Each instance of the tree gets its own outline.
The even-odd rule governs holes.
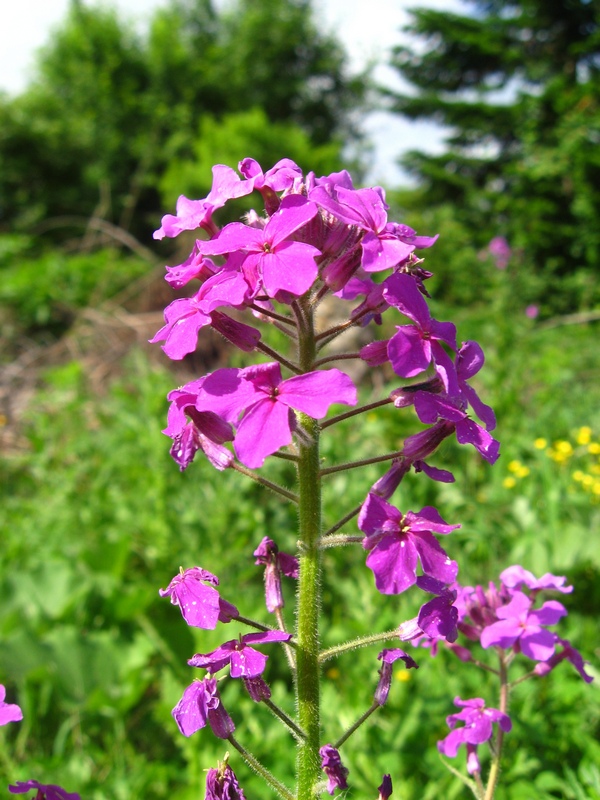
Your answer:
[[[261,113],[281,146],[273,148],[279,154],[288,138],[327,154],[326,171],[339,168],[341,147],[358,136],[356,116],[364,101],[366,82],[364,76],[348,76],[345,53],[335,38],[317,30],[309,0],[234,0],[218,12],[211,0],[173,0],[153,15],[147,36],[141,37],[111,10],[73,1],[66,19],[40,55],[35,80],[19,98],[0,100],[0,224],[28,227],[48,216],[97,213],[145,237],[155,227],[164,203],[173,204],[175,197],[160,197],[158,187],[164,175],[178,161],[195,159],[200,132],[236,114]],[[251,138],[243,155],[253,155]],[[268,162],[271,150],[262,146]]]
[[[429,119],[448,127],[447,151],[438,156],[411,151],[402,163],[420,182],[419,201],[422,207],[451,203],[459,220],[472,229],[481,246],[494,235],[504,235],[522,254],[524,262],[546,277],[546,300],[551,310],[563,310],[599,299],[592,286],[600,265],[600,236],[596,222],[600,213],[600,3],[587,0],[468,0],[474,15],[449,14],[429,9],[414,9],[407,31],[425,42],[423,47],[396,47],[393,63],[417,93],[394,96],[394,110],[412,119]]]

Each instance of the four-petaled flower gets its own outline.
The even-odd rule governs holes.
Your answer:
[[[23,794],[33,789],[38,790],[34,800],[81,800],[79,793],[69,793],[60,786],[49,784],[42,784],[35,780],[30,780],[25,782],[18,782],[14,785],[9,785],[9,791],[13,794]]]
[[[404,515],[397,509],[373,493],[369,494],[359,513],[358,528],[366,534],[362,546],[370,552],[365,563],[374,572],[377,589],[384,594],[399,594],[415,584],[417,577],[417,562],[421,562],[423,573],[448,585],[455,581],[458,570],[458,564],[450,559],[434,537],[433,533],[448,534],[461,525],[447,525],[434,507],[425,507],[417,513],[409,511]]]
[[[206,668],[212,675],[229,664],[231,678],[255,678],[261,675],[264,670],[268,657],[254,649],[249,645],[273,642],[287,642],[292,638],[290,634],[280,631],[273,630],[264,632],[245,634],[238,639],[226,642],[208,654],[197,654],[188,661],[189,666]]]
[[[179,574],[173,578],[166,589],[159,589],[160,597],[171,597],[171,603],[179,606],[183,617],[188,625],[205,629],[215,629],[218,621],[226,623],[239,616],[237,607],[220,598],[219,593],[215,587],[219,584],[218,578],[211,573],[198,567],[185,570],[181,569]]]
[[[453,703],[464,710],[449,716],[446,721],[451,731],[445,738],[437,743],[438,749],[441,753],[449,757],[455,757],[461,744],[467,744],[468,756],[467,768],[469,772],[479,771],[479,765],[476,755],[476,746],[490,739],[493,731],[492,723],[496,722],[504,732],[509,732],[513,726],[508,715],[494,708],[486,708],[484,700],[480,698],[475,698],[463,701],[457,696]],[[456,728],[458,721],[465,723],[464,727]]]
[[[227,739],[234,731],[236,727],[222,704],[215,679],[209,676],[200,681],[195,681],[185,689],[183,696],[177,705],[173,708],[172,713],[181,733],[187,737],[209,724],[213,732],[217,737]]]
[[[23,714],[21,709],[18,705],[5,702],[6,691],[4,686],[0,684],[0,726],[13,722],[21,721],[23,718]]]
[[[353,406],[356,402],[357,394],[355,386],[349,376],[337,369],[315,371],[282,380],[280,364],[274,362],[238,370],[218,370],[207,377],[198,396],[195,407],[200,410],[211,410],[231,419],[244,412],[243,416],[237,425],[234,447],[239,460],[248,467],[255,468],[262,466],[266,457],[292,442],[292,433],[296,426],[295,410],[317,419],[324,417],[332,404],[339,403]]]
[[[529,658],[538,661],[546,661],[555,653],[555,635],[542,626],[555,625],[567,612],[563,605],[557,601],[548,601],[538,609],[532,610],[532,600],[522,592],[515,591],[510,602],[496,609],[497,621],[483,629],[480,640],[482,647],[496,646],[505,649],[513,647]]]

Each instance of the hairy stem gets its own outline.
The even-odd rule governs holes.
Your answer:
[[[295,737],[299,741],[303,741],[306,737],[306,735],[286,713],[269,699],[263,699],[262,702],[270,709],[273,714],[279,718]]]
[[[504,732],[498,724],[496,738],[494,744],[492,759],[484,800],[493,800],[499,777]],[[506,715],[508,710],[509,686],[507,671],[507,664],[503,652],[499,652],[500,697],[499,710]]]
[[[333,746],[338,750],[346,740],[381,706],[378,703],[374,702],[364,714],[359,717],[356,721],[337,741]]]
[[[325,545],[325,541],[336,532],[357,515],[358,515],[361,509],[362,504],[356,507],[349,512],[342,518],[323,535],[321,539],[321,546],[324,547]]]
[[[299,502],[298,495],[258,475],[240,464],[233,462],[231,466],[232,468],[250,478],[256,482],[276,493],[295,503]]]
[[[269,786],[273,789],[285,800],[295,800],[293,793],[282,784],[248,751],[235,739],[232,734],[227,738],[230,743],[240,754],[248,766],[261,776]]]
[[[257,342],[256,349],[268,355],[295,374],[301,374],[302,370],[298,366],[287,359],[277,351],[262,342]]]
[[[368,404],[328,419],[321,424],[321,429],[323,430],[330,426],[339,422],[357,415],[392,403],[394,401],[390,398],[385,399]]]
[[[402,450],[379,456],[365,459],[325,468],[321,470],[321,476],[323,477],[327,475],[360,467],[393,459],[402,456],[403,452]]]
[[[323,651],[319,654],[319,662],[322,663],[342,653],[350,651],[376,643],[396,639],[398,638],[398,628],[392,630],[357,638],[350,641],[327,649]]]

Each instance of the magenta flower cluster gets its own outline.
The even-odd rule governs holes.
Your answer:
[[[180,571],[160,594],[178,606],[187,625],[210,630],[233,621],[255,629],[190,658],[187,664],[206,672],[187,687],[172,713],[178,728],[186,737],[209,725],[216,736],[227,740],[282,798],[314,798],[324,786],[330,794],[347,788],[348,769],[342,763],[340,749],[360,724],[386,704],[397,662],[409,670],[419,667],[410,655],[395,645],[379,652],[380,669],[370,709],[336,741],[321,745],[318,717],[318,677],[323,660],[376,641],[427,643],[434,654],[442,641],[465,661],[472,657],[457,640],[459,632],[510,657],[522,653],[548,672],[561,659],[571,660],[587,679],[578,653],[549,630],[567,611],[554,599],[535,607],[540,590],[569,590],[552,575],[538,581],[519,567],[504,572],[500,589],[463,588],[457,583],[458,564],[439,541],[461,527],[428,505],[416,511],[395,507],[391,497],[410,471],[435,481],[454,482],[453,473],[430,462],[447,437],[472,446],[491,465],[499,458],[495,414],[471,385],[484,365],[484,351],[476,341],[460,341],[454,323],[435,319],[428,306],[427,272],[420,253],[435,244],[437,236],[421,236],[407,226],[389,220],[385,193],[380,187],[355,188],[347,171],[317,177],[284,158],[267,171],[248,157],[235,170],[223,165],[214,166],[212,189],[204,200],[179,198],[175,215],[166,215],[154,236],[159,239],[199,230],[189,256],[179,265],[167,267],[166,281],[176,290],[190,286],[188,296],[174,300],[165,310],[164,324],[153,338],[171,359],[181,360],[194,351],[202,329],[211,328],[244,353],[254,353],[258,360],[250,366],[218,369],[170,392],[166,434],[172,439],[171,456],[184,471],[201,451],[216,470],[236,470],[299,507],[298,553],[286,553],[266,534],[254,551],[255,564],[264,568],[265,604],[275,628],[247,618],[219,594],[217,577],[199,566]],[[416,615],[391,631],[317,652],[321,550],[353,543],[362,544],[378,592],[395,596],[415,586],[429,595]],[[228,679],[241,680],[253,702],[266,704],[295,738],[299,746],[297,794],[280,784],[234,737],[236,727],[221,698]],[[419,429],[392,452],[345,464],[322,464],[318,440],[333,426],[383,405],[414,413]],[[505,697],[496,710],[479,698],[455,701],[463,710],[447,718],[452,732],[439,744],[440,752],[453,757],[463,742],[468,750],[468,771],[479,774],[477,746],[490,740],[495,723],[503,734],[511,728]],[[327,528],[320,516],[321,481],[329,474],[370,464],[385,464],[361,504]],[[267,654],[258,647],[280,645],[295,676],[297,718],[292,718],[272,701]],[[344,363],[360,369],[384,367],[399,383],[378,402],[360,407],[354,369],[342,370]],[[244,798],[236,778],[226,763],[208,774],[206,798]],[[276,484],[258,472],[274,456],[295,465],[298,493]],[[226,204],[255,193],[264,206],[221,228],[214,214]],[[285,579],[298,580],[294,631],[288,630],[284,615]],[[348,351],[328,347],[351,329],[362,330],[361,342]],[[374,336],[365,344],[365,330],[376,331],[386,312],[397,321],[384,338]],[[269,328],[290,345],[291,354],[274,349],[264,337]],[[326,298],[347,311],[335,323],[321,309]],[[378,789],[381,800],[393,792],[389,774]],[[344,532],[355,517],[360,535]],[[314,766],[319,761],[325,779],[318,783]]]
[[[530,671],[516,679],[516,683],[548,674],[563,660],[569,660],[587,683],[594,679],[585,670],[585,663],[580,653],[566,640],[550,629],[568,613],[558,600],[546,600],[540,604],[539,596],[548,592],[571,593],[574,587],[566,585],[565,577],[547,573],[539,579],[518,564],[504,570],[500,575],[499,586],[490,581],[487,588],[454,585],[455,603],[458,614],[457,628],[467,641],[463,644],[448,639],[445,644],[461,661],[479,663],[472,651],[472,643],[477,643],[485,650],[495,650],[499,663],[499,670],[487,664],[487,669],[498,674],[502,682],[501,698],[505,706],[510,687],[509,668],[519,655],[537,663]],[[492,723],[497,723],[502,732],[509,732],[513,726],[506,711],[488,707],[482,698],[463,700],[457,698],[453,702],[463,710],[446,718],[451,731],[446,738],[438,742],[438,751],[449,757],[455,757],[461,744],[466,744],[468,773],[480,773],[481,767],[477,752],[477,746],[492,739],[493,729]],[[429,646],[434,655],[442,638],[433,636],[418,636],[412,643]],[[462,727],[456,727],[459,722],[465,723]]]

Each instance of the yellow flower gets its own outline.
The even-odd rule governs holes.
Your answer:
[[[563,454],[566,458],[573,454],[573,448],[570,442],[564,440],[560,440],[555,443],[555,448],[557,452]]]
[[[573,480],[581,482],[582,481],[584,477],[584,473],[580,470],[576,470],[573,474],[572,476]]]
[[[521,465],[519,469],[516,473],[519,478],[523,478],[528,476],[530,474],[530,470],[527,466]]]
[[[394,673],[394,677],[399,681],[403,682],[407,682],[411,680],[411,676],[410,672],[406,669],[399,669]]]
[[[595,442],[591,442],[588,446],[588,449],[587,447],[589,453],[595,455],[600,454],[600,443]]]
[[[592,487],[592,492],[596,495],[600,495],[600,481],[595,481]]]
[[[547,440],[544,438],[539,438],[535,439],[534,443],[534,447],[537,449],[542,450],[546,448],[547,444]]]
[[[512,460],[508,465],[507,467],[509,471],[516,473],[518,473],[522,466],[520,461],[516,460]]]
[[[576,439],[577,443],[581,445],[585,445],[590,443],[591,439],[592,429],[588,426],[582,426],[579,430],[577,434]]]
[[[594,479],[591,475],[585,474],[583,477],[581,482],[583,486],[587,489],[589,489],[594,483]]]
[[[503,481],[503,486],[506,488],[511,489],[509,488],[514,488],[516,484],[516,482],[515,478],[511,476],[507,476]]]

